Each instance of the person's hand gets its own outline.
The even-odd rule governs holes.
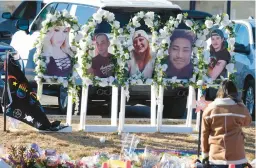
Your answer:
[[[88,71],[89,74],[96,75],[94,73],[94,69],[93,68],[89,68]]]
[[[208,168],[209,166],[209,157],[207,157],[203,159],[202,162],[204,168]]]

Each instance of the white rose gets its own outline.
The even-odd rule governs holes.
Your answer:
[[[157,57],[159,57],[163,56],[164,52],[163,49],[159,49],[157,53]]]
[[[120,27],[120,22],[116,21],[115,20],[113,24],[116,29],[119,29]]]
[[[229,19],[229,15],[227,14],[225,14],[223,18],[223,21],[227,21],[228,23]]]
[[[119,28],[118,31],[118,33],[122,34],[123,33],[123,29],[121,28]]]
[[[213,24],[213,21],[211,20],[207,20],[206,19],[205,24],[208,29],[212,28]]]
[[[196,81],[196,76],[194,74],[193,77],[189,79],[191,82],[195,83]]]
[[[108,77],[108,80],[111,85],[115,80],[116,79],[112,76]]]
[[[190,20],[186,20],[185,24],[189,27],[192,27],[193,26],[193,22]]]
[[[89,27],[94,27],[98,24],[94,21],[90,21],[92,22],[89,22]]]
[[[35,76],[34,80],[38,82],[41,82],[41,78],[40,78],[37,76]]]
[[[167,64],[163,64],[162,66],[162,70],[165,71],[167,70],[168,66]]]
[[[179,24],[179,22],[177,21],[175,21],[174,24],[175,27],[177,28]]]
[[[175,76],[171,78],[171,83],[175,83],[177,78],[177,76]]]
[[[183,16],[182,14],[178,14],[177,17],[178,20],[182,20]]]
[[[74,38],[76,42],[79,42],[83,37],[82,33],[80,32],[74,37],[76,38]]]
[[[196,67],[194,67],[194,72],[197,73],[199,72],[199,69]]]
[[[89,26],[88,25],[84,25],[83,27],[82,25],[82,30],[86,35],[88,30],[89,30]]]
[[[101,87],[105,87],[108,86],[108,81],[105,79],[101,79],[101,82],[100,80],[99,84]]]
[[[137,16],[140,18],[143,18],[144,17],[144,13],[141,11],[140,11]]]
[[[219,24],[221,20],[221,18],[218,14],[215,19],[216,24]]]
[[[75,64],[73,67],[76,69],[80,67],[79,64]]]
[[[146,25],[149,27],[153,27],[153,21],[149,19],[146,19],[144,20]]]
[[[153,79],[147,79],[145,83],[148,85],[152,85],[153,81]]]
[[[194,47],[193,50],[193,52],[195,55],[198,51],[197,47]]]
[[[43,73],[39,72],[37,76],[41,78],[43,77]]]
[[[208,29],[204,29],[203,32],[204,35],[208,35],[209,34],[209,30]]]
[[[234,64],[232,63],[230,63],[226,65],[226,68],[229,73],[234,73]]]
[[[69,81],[65,80],[63,82],[63,87],[66,87],[64,88],[68,87],[68,82]]]
[[[128,47],[128,50],[131,52],[134,48],[132,45]]]
[[[198,86],[202,86],[204,84],[203,80],[198,80],[197,83]]]
[[[63,17],[67,17],[68,18],[70,16],[68,11],[67,11],[65,8],[62,12]]]
[[[235,38],[229,38],[228,41],[229,44],[233,46],[235,43]]]
[[[110,23],[111,22],[115,19],[115,17],[113,13],[109,13],[107,17],[107,19]]]
[[[57,81],[59,83],[61,83],[65,80],[61,77],[59,77]]]
[[[193,59],[193,63],[197,65],[198,63],[198,58],[196,57]]]
[[[147,17],[151,19],[154,19],[154,12],[148,12],[144,15]]]
[[[87,69],[91,68],[92,65],[89,63],[87,63],[86,66]]]
[[[98,13],[94,13],[93,15],[93,19],[98,22],[100,21],[101,23],[102,19],[102,15],[101,14],[97,12]]]
[[[229,26],[229,21],[223,21],[225,20],[221,21],[221,26],[226,27],[228,24]]]
[[[195,43],[196,46],[198,47],[202,47],[203,43],[203,41],[199,39],[197,39]]]
[[[136,83],[139,85],[142,85],[143,83],[144,82],[140,79],[137,79]]]
[[[162,42],[162,44],[168,44],[167,40],[165,39],[163,39]]]
[[[128,60],[130,57],[129,53],[125,53],[125,55],[124,55],[126,60]]]
[[[167,31],[163,30],[165,29],[160,29],[160,32],[159,30],[161,37],[165,38],[163,37],[166,37],[168,35]]]
[[[136,84],[136,80],[134,79],[131,80],[131,85],[135,85]]]
[[[207,50],[205,50],[204,53],[204,62],[207,64],[209,64],[211,60],[210,56],[211,56],[210,52]]]
[[[225,33],[229,35],[230,34],[232,33],[227,29],[226,28]]]

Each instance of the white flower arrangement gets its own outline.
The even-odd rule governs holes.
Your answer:
[[[69,93],[76,97],[77,97],[77,92],[75,82],[76,75],[75,77],[76,71],[77,59],[75,56],[71,56],[71,61],[72,73],[71,73],[66,77],[49,76],[45,75],[45,73],[47,69],[47,65],[50,61],[49,57],[46,57],[42,56],[42,53],[44,45],[46,38],[48,38],[46,34],[50,31],[56,26],[58,26],[62,25],[71,29],[69,35],[72,37],[76,37],[77,33],[77,31],[79,28],[78,21],[76,17],[71,16],[67,10],[63,10],[63,11],[52,14],[48,13],[46,16],[46,18],[42,23],[42,27],[40,31],[40,34],[36,41],[34,45],[36,47],[36,51],[34,55],[34,61],[36,65],[35,70],[36,74],[35,79],[38,83],[45,82],[51,84],[60,84],[64,86],[65,87],[69,87]],[[74,52],[75,51],[71,48],[74,48],[73,44],[74,38],[69,39],[70,47],[70,52]]]
[[[210,52],[206,42],[206,37],[210,32],[212,28],[216,26],[221,27],[222,27],[228,36],[227,40],[228,44],[228,52],[229,50],[231,56],[231,60],[229,64],[227,64],[225,68],[226,68],[229,74],[229,78],[234,81],[234,74],[235,70],[234,69],[234,65],[235,61],[233,55],[235,40],[235,34],[233,26],[233,22],[229,20],[229,16],[227,14],[223,13],[224,14],[217,15],[210,18],[207,18],[204,24],[205,25],[195,27],[195,26],[191,28],[197,36],[197,40],[194,46],[193,47],[193,52],[196,53],[197,61],[198,59],[197,65],[198,69],[194,74],[198,77],[197,86],[201,85],[204,83],[205,85],[210,84],[217,82],[218,84],[218,80],[213,81],[212,79],[207,76],[207,72],[208,66],[210,62]],[[224,80],[223,76],[220,80]],[[194,22],[194,25],[198,24]]]
[[[95,85],[103,87],[110,86],[111,86],[115,83],[116,79],[112,76],[108,78],[102,78],[102,79],[96,76],[95,77],[91,74],[88,73],[88,69],[91,68],[92,60],[94,56],[95,45],[93,41],[94,33],[96,25],[101,23],[102,21],[106,21],[110,24],[112,29],[112,33],[109,35],[113,38],[110,40],[110,44],[113,49],[113,53],[115,57],[118,52],[120,42],[118,38],[122,31],[119,21],[116,21],[115,18],[114,14],[108,11],[101,9],[99,9],[96,13],[95,12],[90,20],[84,25],[83,25],[81,30],[78,34],[82,34],[82,37],[76,45],[77,47],[77,57],[81,65],[80,67],[82,74],[81,73],[83,84],[87,86],[91,85]]]
[[[128,73],[128,68],[127,61],[131,59],[130,56],[131,51],[134,49],[132,39],[132,37],[135,31],[135,29],[140,27],[140,21],[142,20],[144,21],[146,26],[151,30],[152,36],[150,47],[154,53],[157,49],[158,43],[158,33],[156,29],[159,25],[159,19],[160,17],[153,12],[146,12],[141,11],[136,14],[135,15],[124,29],[122,34],[123,36],[123,40],[121,41],[121,45],[117,55],[119,55],[117,69],[117,73],[119,84],[122,86],[135,85],[150,84],[154,84],[153,80],[148,80],[144,78],[142,74],[138,72],[138,73],[130,77],[129,78],[126,74]]]
[[[189,20],[186,20],[187,16],[187,14],[178,14],[175,19],[172,15],[166,23],[164,27],[159,30],[159,34],[158,39],[159,37],[158,44],[155,46],[158,46],[156,53],[158,53],[155,55],[157,55],[155,63],[155,67],[154,71],[156,74],[154,78],[155,83],[157,83],[157,85],[168,86],[173,86],[173,87],[177,86],[182,82],[181,80],[177,80],[177,78],[176,76],[171,78],[172,79],[168,79],[165,77],[165,73],[168,67],[165,60],[168,58],[168,54],[169,56],[168,50],[170,43],[170,37],[175,29],[179,26],[180,23],[184,22],[187,26],[191,27],[193,24],[193,22]]]

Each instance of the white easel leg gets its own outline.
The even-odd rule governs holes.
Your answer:
[[[82,88],[82,96],[81,100],[80,104],[81,102],[80,117],[80,121],[79,130],[85,130],[86,118],[87,112],[88,98],[88,94],[89,86],[86,86]]]
[[[196,131],[199,131],[200,119],[200,112],[197,112],[197,114],[196,118],[197,116],[196,121]],[[202,95],[202,89],[198,89],[197,100],[198,101],[200,101],[200,99]]]
[[[189,92],[187,100],[187,114],[186,125],[187,127],[191,127],[192,123],[192,118],[193,102],[193,97],[195,96],[194,93],[194,88],[191,86],[189,86]]]
[[[125,88],[123,87],[121,87],[121,98],[120,107],[119,122],[119,132],[122,132],[124,127],[125,113],[126,99],[125,92]]]
[[[37,97],[40,102],[42,96],[43,86],[42,82],[37,82]]]
[[[72,116],[73,104],[72,100],[73,98],[72,94],[68,94],[68,100],[67,111],[66,124],[69,126],[71,126]]]
[[[158,99],[159,103],[158,101],[157,116],[157,131],[160,132],[160,128],[162,125],[162,118],[163,114],[162,116],[163,110],[163,100],[164,92],[164,88],[163,86],[159,86],[159,97],[158,95],[159,101]]]
[[[112,95],[111,110],[111,126],[117,126],[117,121],[118,105],[118,87],[114,86],[112,86]]]
[[[155,126],[156,124],[156,87],[155,85],[151,85],[151,126]]]

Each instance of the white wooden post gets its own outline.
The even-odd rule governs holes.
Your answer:
[[[87,112],[88,98],[88,94],[89,86],[83,86],[82,91],[82,96],[81,100],[80,104],[81,102],[80,117],[80,121],[79,130],[85,130],[86,118]]]
[[[155,126],[156,124],[156,87],[155,85],[151,85],[151,126]]]
[[[195,97],[195,92],[193,86],[189,86],[189,93],[187,99],[187,116],[186,125],[189,127],[191,127],[192,123],[192,113],[193,107],[196,105],[193,105]]]
[[[157,110],[157,129],[158,133],[160,131],[160,127],[162,126],[163,106],[164,89],[164,87],[160,85],[159,88],[158,104],[157,107],[158,107]]]
[[[197,112],[196,121],[196,129],[195,127],[196,131],[199,131],[200,117],[200,112]],[[202,95],[202,89],[198,89],[197,100],[198,101],[200,101],[200,99]]]
[[[122,132],[124,127],[125,117],[125,111],[126,101],[125,88],[123,87],[121,87],[121,96],[120,107],[119,122],[119,132]]]
[[[117,122],[118,106],[118,87],[114,86],[112,86],[112,94],[111,109],[111,126],[117,126]]]
[[[73,105],[73,100],[72,102],[73,98],[72,94],[68,94],[68,100],[67,111],[66,124],[69,126],[71,126],[72,117]]]
[[[42,96],[43,86],[42,82],[38,81],[40,82],[37,82],[37,97],[40,102]]]

